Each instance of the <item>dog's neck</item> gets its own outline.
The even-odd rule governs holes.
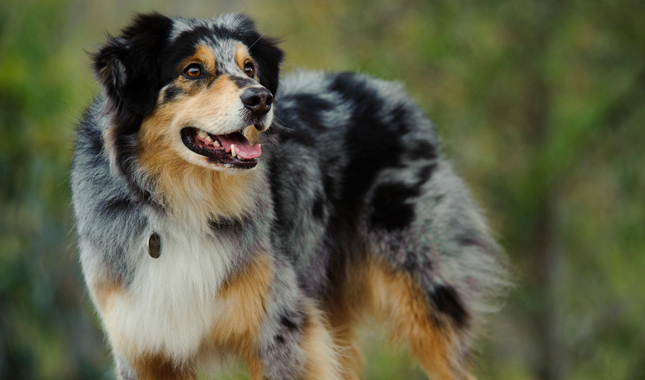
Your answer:
[[[151,171],[155,190],[154,195],[169,214],[178,220],[182,220],[188,223],[202,225],[204,222],[214,220],[240,219],[255,212],[257,195],[263,192],[261,188],[263,173],[263,165],[259,164],[255,169],[237,174],[205,169],[185,162],[177,162],[164,165]]]

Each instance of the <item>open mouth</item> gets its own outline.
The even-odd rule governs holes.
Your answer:
[[[261,154],[261,145],[253,145],[248,141],[242,132],[242,130],[224,135],[214,135],[200,129],[192,127],[186,127],[181,130],[181,137],[185,146],[192,151],[200,155],[207,157],[209,162],[226,167],[245,169],[250,169],[256,166],[258,161],[257,159]]]

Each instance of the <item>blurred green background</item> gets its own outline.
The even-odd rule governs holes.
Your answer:
[[[432,119],[443,139],[445,152],[474,191],[516,268],[517,286],[478,347],[476,374],[482,379],[645,379],[645,154],[645,2],[638,0],[557,1],[493,0],[484,2],[363,0],[314,2],[278,0],[156,1],[1,0],[0,7],[0,379],[107,379],[112,377],[109,354],[84,287],[77,258],[70,204],[69,173],[76,120],[97,91],[87,54],[104,41],[104,32],[117,33],[135,12],[156,10],[171,15],[206,18],[223,12],[242,11],[255,17],[262,32],[283,38],[287,56],[284,71],[298,68],[358,71],[402,82]],[[391,348],[385,333],[365,333],[368,379],[423,379],[406,352]]]

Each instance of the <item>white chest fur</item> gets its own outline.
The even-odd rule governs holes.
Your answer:
[[[234,250],[230,243],[223,241],[206,231],[201,231],[185,224],[165,223],[154,229],[160,235],[162,247],[160,258],[154,259],[148,255],[146,245],[149,234],[143,237],[141,244],[136,250],[136,262],[133,280],[122,295],[116,297],[114,304],[104,317],[108,332],[115,343],[130,354],[153,353],[163,352],[176,359],[185,359],[191,356],[197,351],[202,340],[212,327],[220,311],[217,304],[217,292],[229,272],[234,255]]]

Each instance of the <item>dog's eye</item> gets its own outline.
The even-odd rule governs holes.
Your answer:
[[[244,65],[244,71],[248,77],[253,77],[254,75],[254,66],[252,62],[251,61],[247,61]]]
[[[200,77],[203,71],[203,69],[201,65],[194,63],[186,67],[186,68],[183,73],[186,77],[191,78],[196,78]]]

